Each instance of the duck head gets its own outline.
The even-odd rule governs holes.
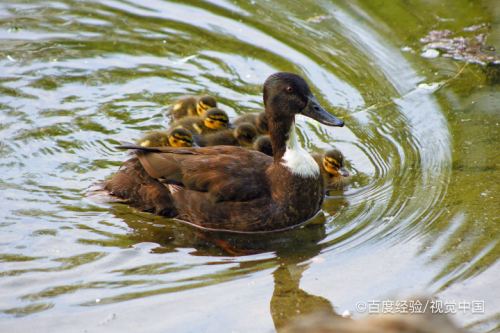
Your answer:
[[[344,158],[342,153],[336,149],[325,152],[322,163],[325,171],[333,177],[349,177],[349,172],[345,169],[344,164]]]
[[[220,109],[216,108],[211,108],[205,114],[203,122],[206,127],[212,129],[219,129],[228,128],[229,126],[229,118],[226,112]]]
[[[275,161],[280,160],[285,153],[289,139],[296,142],[294,128],[294,122],[296,114],[301,114],[316,120],[321,123],[330,126],[343,126],[344,122],[327,112],[319,103],[311,91],[308,85],[304,79],[297,75],[292,73],[280,72],[272,75],[264,82],[264,101],[273,150],[273,154]]]
[[[337,126],[342,127],[345,122],[328,113],[319,103],[310,90],[309,86],[304,79],[297,75],[292,73],[280,72],[272,75],[267,79],[264,85],[264,104],[266,107],[266,116],[274,120],[278,117],[281,118],[289,118],[294,119],[295,114],[302,114],[328,126]]]
[[[217,107],[217,103],[214,97],[206,95],[205,96],[201,96],[198,100],[196,107],[197,114],[202,117],[209,109]]]
[[[247,146],[245,147],[251,146],[255,139],[257,135],[257,130],[253,124],[249,123],[243,123],[239,125],[234,129],[234,136],[242,146]]]
[[[177,127],[179,128],[174,128],[168,135],[168,141],[170,146],[173,147],[192,147],[193,145],[193,138],[192,133],[187,130],[181,127]]]

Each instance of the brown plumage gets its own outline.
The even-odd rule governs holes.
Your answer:
[[[214,97],[206,95],[204,96],[186,96],[182,97],[177,100],[170,106],[169,111],[170,114],[174,120],[177,120],[187,116],[203,116],[208,109],[212,108],[217,107],[217,103]]]
[[[174,205],[168,189],[158,180],[150,176],[144,169],[136,156],[126,161],[114,175],[104,182],[104,189],[111,195],[121,199],[126,203],[140,210],[150,212],[158,215],[169,216],[176,216],[177,212]],[[141,147],[160,147],[164,146],[177,147],[189,147],[193,145],[193,138],[190,132],[182,128],[176,128],[169,131],[156,131],[148,133],[137,142]]]
[[[153,213],[159,215],[172,217],[178,215],[169,191],[162,183],[148,175],[137,158],[135,157],[126,161],[112,177],[104,183],[104,189],[113,196],[123,199],[123,202],[128,204],[140,210]]]
[[[295,114],[300,113],[331,126],[343,126],[343,122],[326,112],[315,99],[305,81],[297,75],[289,73],[277,73],[268,78],[264,86],[264,99],[273,149],[273,157],[240,147],[224,146],[197,148],[147,148],[134,145],[125,145],[120,148],[134,149],[141,164],[149,176],[168,184],[172,200],[178,213],[178,218],[204,228],[242,232],[272,231],[289,228],[306,221],[317,213],[321,206],[324,194],[324,186],[318,168],[310,156],[304,157],[308,171],[303,174],[303,167],[287,160],[292,154],[308,154],[298,146],[294,126]]]

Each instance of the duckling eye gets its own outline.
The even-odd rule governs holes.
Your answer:
[[[292,93],[293,92],[293,88],[291,86],[287,86],[286,89],[286,90],[288,93]]]

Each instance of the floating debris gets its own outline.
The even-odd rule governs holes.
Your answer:
[[[489,25],[485,23],[480,24],[474,25],[464,28],[463,31],[468,32],[472,32],[485,28],[489,28]]]
[[[420,39],[420,42],[424,44],[422,55],[427,54],[435,55],[436,52],[444,57],[449,57],[457,60],[484,65],[492,63],[500,63],[500,57],[494,52],[495,50],[493,47],[485,45],[487,33],[483,32],[467,36],[457,36],[450,30],[434,30],[429,32],[428,35]],[[463,32],[476,32],[488,29],[490,25],[482,24],[464,28]]]
[[[500,57],[495,51],[494,47],[486,45],[487,34],[490,26],[484,23],[463,28],[464,36],[459,36],[450,30],[432,30],[424,37],[420,39],[421,43],[425,44],[422,49],[421,56],[427,58],[434,58],[441,56],[464,62],[481,65],[485,71],[488,81],[495,84],[500,82]]]

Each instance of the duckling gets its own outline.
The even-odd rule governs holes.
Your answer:
[[[338,189],[342,187],[344,179],[349,176],[349,172],[345,169],[344,164],[344,157],[342,153],[337,149],[327,150],[324,154],[313,154],[313,157],[316,161],[320,167],[320,170],[324,180],[325,186],[327,190],[332,189]]]
[[[200,135],[195,137],[195,140],[199,146],[204,147],[208,146],[227,145],[249,147],[251,147],[254,140],[257,135],[257,129],[252,124],[248,123],[242,123],[234,129],[228,129],[220,131],[214,133],[210,133],[203,136]]]
[[[140,146],[147,147],[164,147],[168,146],[175,147],[193,147],[193,137],[191,133],[187,130],[181,127],[178,128],[175,128],[169,131],[153,131],[148,133],[137,142]]]
[[[234,122],[235,125],[246,122],[253,124],[257,129],[260,135],[261,134],[268,134],[269,132],[267,116],[265,112],[262,112],[258,113],[249,113],[239,116]]]
[[[203,116],[208,109],[212,108],[217,107],[217,103],[214,97],[207,95],[202,96],[188,96],[182,97],[177,100],[173,104],[169,109],[170,114],[174,120],[177,120],[187,116]]]
[[[261,135],[254,141],[253,145],[253,149],[261,152],[267,155],[272,156],[273,156],[273,152],[272,147],[271,140],[269,135]]]
[[[327,126],[343,126],[344,122],[326,111],[315,98],[305,80],[294,73],[277,73],[270,76],[264,83],[264,103],[268,117],[273,153],[272,157],[243,147],[221,146],[193,148],[145,147],[131,144],[121,145],[120,149],[132,149],[149,176],[167,185],[178,219],[204,229],[243,233],[286,230],[297,226],[315,216],[320,209],[324,199],[325,187],[318,165],[311,155],[299,144],[295,126],[295,115],[300,114],[312,118]]]
[[[184,128],[189,131],[194,135],[204,135],[209,133],[213,133],[218,131],[223,130],[229,127],[229,118],[226,112],[220,109],[216,108],[212,108],[207,111],[203,117],[195,116],[185,117],[177,121],[172,124],[172,128],[176,128],[179,127]]]

